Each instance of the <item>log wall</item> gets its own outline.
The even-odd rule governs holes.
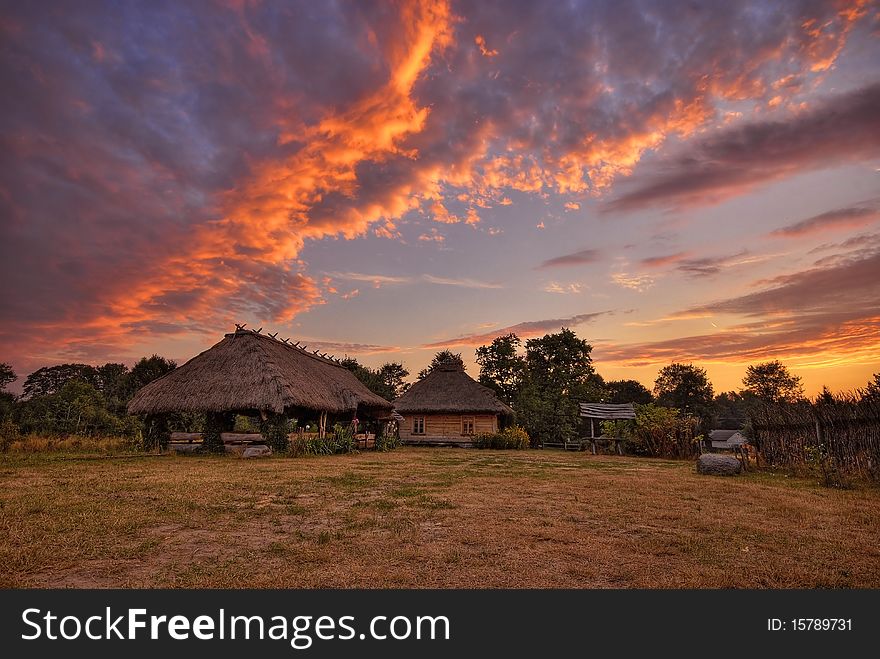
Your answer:
[[[474,418],[474,434],[489,433],[494,433],[498,431],[498,419],[496,414],[474,414],[470,415],[450,414],[413,414],[404,416],[404,420],[400,424],[400,439],[416,439],[432,437],[462,438],[462,418]],[[425,420],[425,434],[413,434],[413,417],[423,416]]]

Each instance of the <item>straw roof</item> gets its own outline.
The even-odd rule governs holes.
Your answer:
[[[513,414],[513,410],[501,401],[492,390],[478,383],[465,373],[462,367],[456,364],[442,364],[435,368],[423,379],[415,383],[401,396],[394,401],[395,409],[401,413],[492,413],[506,415]]]
[[[392,404],[373,393],[348,370],[333,359],[321,356],[294,345],[254,331],[240,329],[233,333],[226,334],[223,340],[162,377],[150,383],[138,391],[128,405],[129,413],[159,413],[179,411],[210,412],[263,410],[281,413],[292,408],[299,408],[336,413],[356,411],[359,407],[364,411],[390,413]]]

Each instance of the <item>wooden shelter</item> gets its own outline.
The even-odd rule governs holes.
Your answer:
[[[617,404],[587,403],[581,402],[579,414],[581,418],[589,419],[590,427],[590,435],[577,441],[584,441],[590,443],[594,455],[597,451],[597,442],[602,441],[612,443],[617,454],[623,454],[623,438],[604,436],[601,431],[601,421],[632,420],[636,418],[634,407],[632,403]]]
[[[470,445],[474,434],[498,432],[500,419],[513,414],[513,410],[499,399],[493,391],[472,379],[457,362],[438,365],[423,379],[413,384],[404,394],[394,401],[395,410],[404,418],[399,424],[401,442],[412,444],[447,444]]]
[[[289,341],[239,327],[235,332],[226,334],[223,340],[167,374],[140,389],[128,404],[128,412],[135,414],[159,415],[174,412],[195,412],[218,415],[238,414],[259,415],[265,420],[270,414],[299,418],[318,415],[320,435],[324,433],[330,414],[349,421],[353,416],[391,419],[392,403],[373,393],[337,360]]]

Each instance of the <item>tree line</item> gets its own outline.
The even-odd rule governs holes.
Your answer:
[[[43,367],[27,376],[23,384],[21,396],[17,397],[7,390],[8,385],[18,378],[8,363],[0,363],[0,432],[6,441],[19,435],[35,434],[46,435],[118,436],[133,438],[142,436],[143,422],[140,418],[126,414],[127,403],[140,388],[177,367],[176,362],[157,355],[140,358],[131,369],[121,363],[108,363],[101,366],[74,363]]]
[[[747,367],[741,390],[716,394],[704,368],[692,364],[673,363],[661,368],[651,390],[635,379],[606,380],[596,371],[592,357],[592,345],[565,327],[559,332],[523,341],[514,333],[501,336],[475,350],[479,381],[515,410],[515,422],[526,429],[534,443],[573,438],[582,433],[578,402],[629,403],[678,410],[682,416],[697,419],[702,434],[715,427],[739,429],[746,423],[750,407],[758,403],[792,403],[804,400],[802,381],[777,360]],[[139,388],[177,367],[174,361],[155,355],[139,359],[131,369],[118,362],[101,365],[65,364],[41,368],[26,377],[20,398],[9,393],[6,387],[18,378],[9,365],[0,362],[0,422],[4,435],[16,434],[136,436],[143,433],[143,420],[126,414],[126,405]],[[409,373],[401,362],[388,362],[374,369],[363,365],[353,358],[346,358],[341,363],[373,392],[391,401],[406,392]],[[420,380],[442,363],[454,361],[465,367],[460,354],[446,350],[436,353],[429,366],[417,374]],[[170,420],[172,429],[199,430],[199,420],[181,413]],[[880,374],[876,374],[860,395],[880,397]],[[820,396],[832,397],[826,388]],[[663,417],[658,411],[647,416]]]

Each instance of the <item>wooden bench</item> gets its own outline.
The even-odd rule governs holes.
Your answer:
[[[555,441],[546,442],[542,443],[541,448],[560,448],[564,450],[573,450],[580,451],[585,450],[586,446],[589,441],[587,438],[575,438],[575,439]]]
[[[598,453],[598,444],[601,442],[607,442],[613,445],[613,449],[615,453],[622,456],[624,454],[623,449],[624,438],[603,436],[591,438],[586,438],[586,441],[590,442],[591,446],[592,454],[595,455]]]
[[[241,444],[264,444],[265,440],[260,433],[237,433],[225,432],[221,434],[221,439],[224,444],[240,445]],[[187,444],[203,442],[203,433],[185,432],[171,432],[170,439],[170,443],[185,443]]]

